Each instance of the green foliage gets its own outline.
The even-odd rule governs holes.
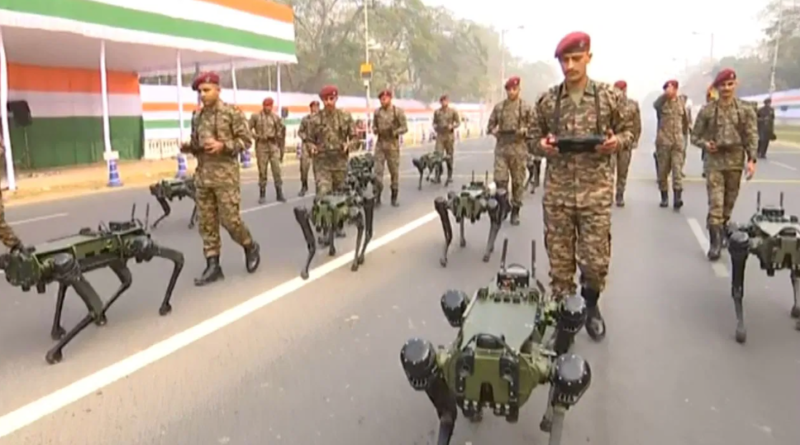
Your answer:
[[[499,35],[496,31],[476,23],[455,18],[447,9],[427,7],[421,0],[367,0],[371,64],[374,70],[371,86],[373,98],[380,89],[391,88],[397,97],[433,101],[446,92],[456,102],[478,102],[498,98],[501,91]],[[336,84],[343,95],[364,95],[364,87],[358,69],[365,60],[365,45],[364,0],[285,0],[294,9],[298,64],[282,67],[282,90],[315,94],[325,84]],[[533,98],[557,79],[552,70],[544,63],[525,63],[506,54],[506,73],[520,75],[523,80],[523,91]],[[237,69],[237,85],[243,89],[275,89],[276,67]],[[146,83],[174,83],[174,78],[164,76],[157,79],[146,79]],[[222,75],[223,86],[230,86],[230,76]]]

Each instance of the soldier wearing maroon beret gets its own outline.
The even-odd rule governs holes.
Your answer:
[[[199,220],[199,230],[203,243],[203,249],[207,265],[201,276],[195,279],[195,285],[202,286],[225,278],[219,261],[221,250],[220,225],[226,228],[231,238],[244,248],[246,268],[251,274],[256,271],[260,263],[260,249],[241,217],[240,207],[241,203],[239,154],[250,147],[251,136],[245,116],[239,109],[220,100],[219,76],[212,72],[199,73],[192,83],[192,89],[199,92],[203,107],[192,114],[191,141],[181,146],[181,152],[193,154],[197,159],[197,167],[195,173],[196,198]]]
[[[725,236],[725,230],[735,205],[738,196],[742,171],[746,166],[746,176],[748,180],[755,175],[758,139],[756,114],[752,107],[736,97],[737,75],[732,69],[723,69],[716,77],[712,85],[718,92],[719,97],[708,102],[698,113],[691,136],[691,143],[705,151],[704,169],[708,196],[708,208],[707,222],[710,244],[707,256],[710,261],[718,261]]]
[[[657,173],[660,196],[660,207],[664,208],[669,205],[669,179],[670,173],[672,178],[673,200],[673,206],[677,211],[683,206],[682,193],[683,166],[685,162],[685,139],[688,135],[691,123],[686,108],[686,103],[678,94],[679,82],[675,80],[667,80],[663,86],[664,93],[656,99],[653,105],[657,115],[658,125],[656,140]]]
[[[626,187],[629,168],[632,156],[632,150],[638,146],[638,141],[641,135],[641,117],[640,108],[638,102],[627,97],[627,83],[623,80],[619,80],[613,86],[621,91],[626,103],[624,114],[629,117],[633,124],[633,139],[629,145],[620,147],[616,154],[616,188],[615,199],[617,207],[624,207],[624,194]]]
[[[319,111],[320,106],[319,101],[315,100],[309,104],[309,113],[301,119],[298,131],[298,136],[300,140],[300,165],[301,189],[298,196],[305,196],[308,190],[308,174],[313,162],[313,158],[316,153],[316,149],[314,142],[311,138],[311,126],[314,117]],[[317,175],[316,170],[316,165],[314,165],[314,169],[315,183]]]
[[[319,96],[325,107],[315,114],[309,126],[309,138],[316,149],[316,154],[314,158],[314,165],[317,183],[317,192],[318,196],[342,189],[346,186],[345,182],[349,155],[349,146],[357,141],[354,122],[351,114],[337,108],[336,103],[338,99],[338,88],[329,84],[320,90]],[[343,236],[344,232],[340,229],[339,236]]]
[[[515,76],[508,79],[505,84],[507,99],[495,105],[488,122],[487,133],[496,137],[494,168],[494,180],[499,192],[507,194],[510,180],[511,184],[511,210],[510,225],[520,225],[520,216],[527,172],[528,149],[527,139],[529,128],[533,125],[534,119],[533,108],[520,97],[520,78]]]
[[[274,101],[272,97],[263,99],[261,112],[252,114],[250,118],[249,125],[255,140],[255,148],[258,170],[259,204],[266,204],[266,189],[268,181],[268,171],[272,171],[275,187],[277,202],[286,202],[283,192],[282,172],[281,165],[284,156],[285,128],[281,118],[273,111]]]
[[[434,112],[432,125],[436,135],[435,151],[443,154],[445,160],[447,172],[446,186],[452,183],[454,153],[455,131],[461,124],[461,119],[457,111],[449,106],[449,98],[446,94],[439,97],[440,104],[440,108]]]
[[[540,97],[536,106],[536,122],[531,131],[547,159],[545,186],[543,202],[546,247],[550,263],[550,286],[555,297],[560,299],[577,293],[574,277],[579,265],[581,272],[581,295],[586,301],[588,312],[586,324],[587,333],[597,342],[605,337],[605,324],[598,305],[601,293],[605,288],[611,253],[611,208],[614,196],[614,157],[617,150],[629,146],[634,140],[632,120],[626,114],[626,101],[621,91],[608,84],[595,81],[588,77],[587,68],[592,59],[590,35],[577,31],[564,37],[557,46],[554,55],[560,63],[564,78],[562,83],[551,88]],[[583,137],[593,135],[606,138],[592,153],[560,153],[555,141],[560,137]]]
[[[388,167],[390,175],[391,205],[395,207],[399,206],[399,171],[400,147],[399,138],[407,132],[407,120],[404,111],[392,104],[392,90],[385,89],[379,93],[380,107],[374,111],[372,122],[372,131],[378,137],[375,148],[375,192],[376,198],[375,205],[380,207],[383,188],[384,167]]]

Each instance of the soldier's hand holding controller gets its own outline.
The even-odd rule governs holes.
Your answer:
[[[618,148],[618,140],[616,136],[610,128],[606,133],[606,138],[603,144],[597,146],[596,149],[599,153],[604,154],[612,154],[616,152]]]
[[[217,154],[221,152],[224,147],[224,143],[219,141],[214,138],[208,138],[204,140],[204,148],[207,153],[212,154]]]
[[[706,151],[710,153],[715,153],[718,151],[716,145],[714,141],[710,141],[706,143]]]
[[[540,145],[544,152],[548,155],[555,155],[559,153],[559,151],[556,145],[555,137],[551,134],[549,134],[540,140]]]

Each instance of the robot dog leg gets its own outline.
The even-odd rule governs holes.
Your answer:
[[[749,258],[750,238],[746,232],[742,231],[736,231],[731,234],[728,244],[728,249],[731,260],[732,277],[731,292],[734,304],[737,323],[735,338],[738,343],[745,343],[747,334],[744,319],[743,298],[744,300],[744,279],[747,259]]]
[[[412,163],[419,173],[418,188],[418,190],[422,190],[423,179],[425,171],[425,165],[422,159],[420,158],[413,158]]]
[[[443,197],[437,197],[434,202],[434,207],[440,218],[445,238],[445,243],[440,263],[443,267],[447,267],[448,261],[448,252],[453,236],[452,227],[449,216],[448,205],[448,200]]]
[[[439,429],[437,445],[446,445],[450,444],[458,414],[458,409],[456,397],[449,389],[436,359],[436,350],[431,343],[420,339],[411,339],[401,349],[401,362],[409,382],[416,391],[424,391],[436,410],[439,421]]]
[[[309,275],[309,267],[316,253],[317,243],[311,225],[310,216],[309,212],[305,207],[294,207],[294,214],[296,220],[300,226],[307,245],[308,255],[305,263],[301,271],[301,278],[304,280],[308,279]]]
[[[486,206],[490,221],[490,229],[485,252],[483,258],[483,262],[488,262],[494,250],[496,239],[502,226],[502,222],[505,218],[509,210],[508,198],[505,190],[501,189],[496,191],[496,195],[488,200]]]
[[[591,384],[592,372],[588,362],[576,354],[564,354],[556,358],[550,380],[551,385],[548,398],[548,407],[540,425],[541,430],[549,433],[548,445],[561,445],[565,417],[566,413],[572,406],[576,405],[582,396]]]
[[[354,262],[351,268],[352,271],[357,271],[360,265],[364,265],[366,250],[372,238],[373,234],[374,213],[375,201],[373,197],[364,198],[360,214],[356,222],[358,232],[356,245]],[[361,242],[363,234],[363,245]]]
[[[799,319],[796,323],[796,329],[800,331],[800,307],[798,307],[798,301],[800,298],[800,271],[792,270],[791,273],[791,277],[793,292],[793,305],[790,313],[792,318]]]

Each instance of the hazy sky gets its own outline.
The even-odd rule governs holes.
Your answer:
[[[458,16],[501,29],[514,28],[524,24],[524,29],[513,29],[506,34],[506,44],[514,55],[528,59],[549,61],[556,67],[553,52],[559,40],[570,31],[585,31],[592,37],[593,60],[590,69],[590,76],[599,80],[612,82],[621,78],[627,80],[631,96],[639,96],[660,87],[665,81],[678,75],[687,62],[692,64],[709,55],[711,47],[710,33],[714,33],[714,56],[738,55],[743,47],[754,46],[761,39],[764,26],[759,13],[769,0],[753,0],[734,2],[719,0],[672,0],[661,2],[635,2],[628,0],[566,0],[547,2],[520,0],[467,1],[463,0],[423,0],[427,5],[447,7]]]

